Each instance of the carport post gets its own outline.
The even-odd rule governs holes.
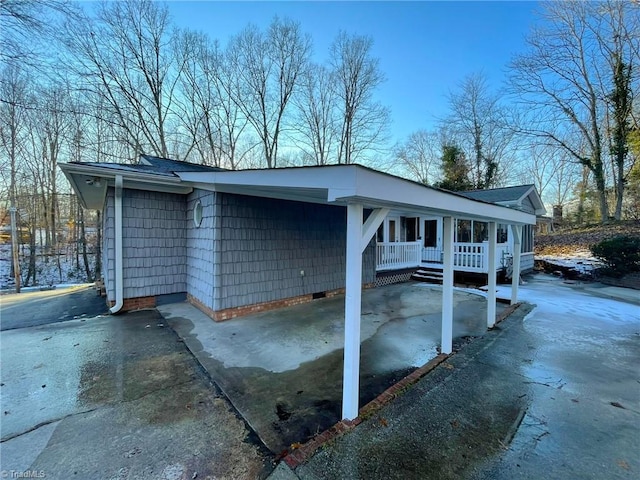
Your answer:
[[[453,217],[443,217],[443,282],[442,305],[442,321],[441,352],[447,354],[452,353],[452,336],[453,314],[453,248],[454,242]]]
[[[513,245],[513,267],[512,280],[511,305],[517,303],[520,274],[521,258],[521,249],[522,225],[511,225],[511,230],[514,238]]]
[[[497,227],[496,222],[489,222],[489,229],[488,233],[489,237],[488,246],[488,280],[487,303],[487,327],[491,328],[495,325],[496,311],[496,247]]]
[[[363,204],[347,204],[346,262],[345,322],[344,353],[342,419],[352,420],[358,416],[359,390],[360,337],[361,305],[362,279],[362,251],[361,246],[362,236]]]

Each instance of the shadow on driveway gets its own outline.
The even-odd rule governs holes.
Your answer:
[[[7,294],[0,296],[0,331],[43,325],[80,318],[88,318],[107,313],[107,309],[105,299],[99,296],[91,284],[84,284],[71,287],[40,291],[28,292],[17,294]]]

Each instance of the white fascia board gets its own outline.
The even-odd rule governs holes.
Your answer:
[[[545,215],[547,211],[534,185],[532,185],[527,191],[527,192],[518,199],[518,203],[520,206],[526,197],[532,195],[532,202],[534,205],[536,215]]]
[[[206,189],[220,191],[224,188],[230,192],[235,187],[250,187],[319,189],[328,191],[327,201],[332,201],[332,197],[341,197],[353,192],[357,166],[353,165],[308,167],[302,167],[275,169],[225,171],[221,172],[175,172],[181,180],[194,183]]]
[[[369,199],[375,203],[384,202],[379,206],[390,205],[403,205],[408,211],[433,211],[458,218],[471,218],[496,221],[501,223],[518,224],[535,224],[535,215],[494,204],[472,200],[462,196],[427,187],[413,182],[366,169],[359,169],[357,180],[357,196],[361,199]]]
[[[447,215],[463,218],[494,220],[502,223],[535,224],[535,216],[516,210],[470,199],[356,165],[340,165],[333,166],[214,172],[182,172],[176,173],[182,180],[202,189],[231,193],[261,195],[301,201],[315,201],[345,205],[351,203],[361,203],[367,208],[385,208],[398,209],[426,214]],[[319,194],[313,198],[307,193],[315,188]]]
[[[146,183],[162,185],[179,185],[182,183],[179,178],[133,171],[121,170],[93,165],[83,165],[64,163],[57,164],[65,174],[92,176],[113,180],[115,179],[116,175],[122,176],[125,181],[127,180],[142,183]]]
[[[83,165],[64,163],[57,164],[69,181],[79,198],[83,207],[91,209],[101,209],[104,203],[104,198],[106,194],[107,186],[115,186],[115,176],[122,176],[124,188],[168,193],[185,194],[189,193],[193,190],[192,186],[183,184],[179,178],[161,176],[138,172],[120,170],[92,165]],[[103,180],[99,189],[94,185],[90,185],[85,181],[96,178]]]

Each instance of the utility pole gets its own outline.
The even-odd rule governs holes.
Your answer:
[[[21,279],[19,258],[18,239],[16,219],[16,215],[17,209],[13,204],[10,208],[11,230],[12,254],[13,263],[13,267],[15,282],[15,287],[16,293],[20,293],[21,285]]]

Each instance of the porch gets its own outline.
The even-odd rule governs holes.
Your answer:
[[[421,241],[413,242],[378,242],[376,246],[376,268],[377,272],[418,267],[425,267],[441,269],[443,265],[443,249],[438,247],[423,247]],[[478,243],[453,242],[453,266],[455,271],[479,273],[489,273],[489,241]],[[509,255],[508,244],[496,244],[496,251],[494,267],[496,271],[509,265]]]

